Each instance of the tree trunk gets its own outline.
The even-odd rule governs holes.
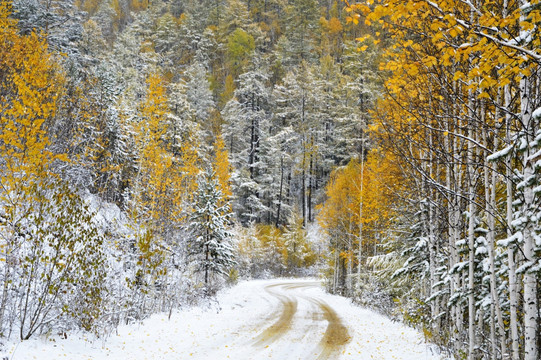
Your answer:
[[[476,311],[475,307],[474,288],[475,249],[475,192],[474,167],[473,162],[474,154],[473,135],[474,137],[473,127],[474,129],[473,118],[474,115],[470,109],[469,113],[468,136],[469,137],[467,155],[467,163],[466,163],[468,179],[468,210],[469,214],[468,231],[469,260],[468,275],[468,301],[469,323],[468,332],[469,339],[468,360],[475,360],[475,350],[476,344],[475,331],[475,319]],[[470,104],[469,108],[473,110],[473,103],[470,99]]]
[[[284,172],[284,165],[283,156],[281,156],[280,159],[280,165],[281,173],[280,180],[279,195],[277,211],[276,220],[275,226],[278,227],[279,225],[280,216],[282,201],[283,188]]]
[[[309,173],[309,175],[308,182],[309,180],[308,189],[308,222],[312,222],[313,221],[312,216],[312,205],[313,185],[313,153],[314,152],[310,151]],[[313,144],[313,138],[312,140],[312,146]]]
[[[301,192],[302,200],[301,198],[302,207],[303,228],[306,228],[307,221],[306,216],[306,156],[307,148],[306,144],[307,140],[306,129],[306,95],[303,88],[301,108],[301,119],[302,141],[302,183]]]
[[[255,153],[255,118],[252,118],[251,125],[251,131],[250,148],[249,157],[248,161],[250,174],[250,179],[254,180],[254,173]]]
[[[360,181],[359,198],[360,196],[359,203],[359,224],[358,247],[358,256],[357,254],[358,261],[357,274],[359,283],[361,279],[361,262],[362,256],[363,234],[363,196],[364,174],[364,132],[361,141],[360,170]]]
[[[205,284],[208,285],[208,277],[209,267],[208,263],[209,259],[209,245],[207,244],[206,243],[205,248]]]
[[[455,136],[450,141],[448,136],[444,136],[444,140],[451,156],[451,161],[446,178],[446,183],[448,187],[452,192],[448,203],[449,219],[449,238],[450,258],[449,269],[453,269],[454,266],[460,262],[460,256],[457,250],[456,245],[460,239],[461,229],[461,196],[463,173],[461,166],[460,156],[461,142],[460,138]],[[452,322],[449,331],[452,333],[456,331],[459,339],[463,336],[463,317],[462,308],[456,305],[457,301],[456,299],[450,310]],[[458,104],[454,103],[449,111],[452,117],[448,120],[447,129],[448,133],[456,132],[460,132],[460,123],[453,124],[452,121],[458,118]],[[460,274],[457,272],[451,275],[450,292],[451,299],[455,297],[457,292],[460,293],[461,283]],[[461,350],[461,345],[460,340],[455,342],[455,351]],[[457,92],[458,85],[456,81],[453,84],[453,93]]]
[[[491,293],[490,320],[491,359],[497,359],[497,348],[495,319],[497,319],[498,329],[498,333],[500,336],[500,348],[502,356],[507,353],[505,338],[505,330],[500,303],[497,291],[498,286],[496,278],[495,261],[495,217],[494,213],[497,207],[496,200],[496,172],[491,168],[485,155],[484,173],[485,189],[485,208],[487,219],[488,231],[487,236],[490,272],[490,295]],[[487,130],[485,127],[483,130],[484,143],[488,146],[488,137]],[[493,147],[493,153],[498,149],[498,139],[495,135]],[[498,112],[496,111],[496,118],[498,118]]]
[[[350,216],[349,223],[349,227],[348,231],[349,233],[347,236],[348,241],[347,246],[348,260],[346,278],[346,288],[347,296],[353,296],[353,283],[352,279],[353,269],[353,236],[352,238],[353,230],[353,221],[352,216]]]
[[[427,209],[427,231],[429,254],[429,270],[430,290],[429,288],[430,297],[437,291],[436,286],[437,279],[436,278],[436,241],[435,230],[434,207],[432,203],[432,190],[430,184],[425,181],[425,198]],[[437,319],[439,313],[438,304],[438,299],[434,298],[430,304],[431,312],[431,316],[433,320],[432,329],[436,337],[439,332],[439,322]],[[424,170],[428,174],[430,179],[434,179],[433,160],[433,152],[430,151],[428,155],[429,157],[429,161],[427,165],[425,165],[429,168]],[[433,149],[432,133],[428,133],[428,137],[429,149]]]
[[[517,275],[516,274],[515,251],[514,246],[509,246],[507,251],[508,259],[508,264],[510,315],[511,351],[511,360],[520,360],[519,345],[518,320],[517,316],[518,304]],[[513,228],[512,224],[513,218],[513,189],[512,176],[513,178],[511,157],[507,155],[506,162],[506,184],[507,226],[507,237],[510,238],[513,234]],[[511,141],[511,133],[510,133],[512,118],[511,116],[512,112],[511,106],[512,100],[511,89],[509,85],[504,85],[504,107],[506,111],[506,140],[509,145]],[[509,15],[508,0],[503,0],[502,15],[504,18]]]
[[[510,324],[509,324],[511,336],[511,360],[520,360],[519,347],[518,318],[517,319],[518,302],[517,279],[515,257],[515,250],[514,246],[510,246],[507,251],[508,259],[509,294],[510,308]],[[512,176],[513,178],[511,158],[509,155],[506,159],[506,188],[507,222],[507,237],[510,238],[513,234],[513,229],[512,225],[513,219],[513,187]],[[511,139],[510,129],[512,120],[510,115],[511,95],[511,91],[508,85],[504,87],[504,105],[506,109],[506,135],[507,143],[510,143]]]
[[[301,179],[302,183],[301,190],[301,194],[302,200],[301,198],[302,208],[303,228],[306,228],[307,219],[306,218],[306,172],[305,168],[306,158],[306,152],[307,151],[303,150],[302,171]]]
[[[538,360],[537,353],[537,322],[538,318],[537,299],[537,287],[535,274],[529,271],[525,271],[523,278],[524,298],[523,309],[524,307],[524,360]],[[531,150],[528,146],[523,155],[523,169],[524,195],[523,216],[527,216],[527,222],[523,232],[524,241],[523,248],[523,252],[526,262],[533,262],[535,259],[534,246],[534,221],[531,217],[536,210],[535,208],[533,182],[535,175],[534,160],[530,159]],[[532,110],[530,107],[531,98],[530,89],[530,81],[524,74],[520,81],[519,88],[521,99],[521,104],[520,108],[524,134],[529,145],[535,139],[537,127],[532,116]]]

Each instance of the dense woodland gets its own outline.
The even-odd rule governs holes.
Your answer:
[[[540,322],[541,274],[540,182],[541,154],[541,1],[385,0],[351,3],[333,0],[18,0],[0,2],[0,343],[15,336],[24,339],[52,332],[88,331],[105,338],[118,326],[210,298],[219,288],[240,278],[322,274],[329,290],[423,330],[426,337],[457,358],[536,360],[541,352]]]

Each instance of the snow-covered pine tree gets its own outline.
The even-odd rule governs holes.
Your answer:
[[[47,36],[47,40],[51,49],[67,54],[71,57],[79,55],[79,49],[76,44],[81,39],[83,29],[81,25],[82,19],[82,14],[74,5],[74,0],[15,0],[13,3],[13,16],[19,20],[18,26],[22,34],[27,35],[34,31],[37,32],[43,31]]]
[[[229,271],[236,263],[234,257],[234,250],[231,243],[232,233],[230,229],[230,222],[231,214],[229,204],[224,199],[214,172],[207,169],[200,178],[198,189],[195,196],[195,203],[188,230],[191,237],[188,241],[188,259],[195,267],[196,271],[204,273],[204,279],[205,285],[209,286],[211,274],[227,275]]]
[[[168,97],[169,112],[167,114],[167,128],[165,136],[170,151],[176,156],[181,156],[183,144],[187,142],[191,134],[193,134],[197,131],[196,116],[195,111],[190,104],[186,95],[186,85],[182,82],[170,83],[167,88],[169,96]]]
[[[268,173],[263,184],[266,190],[266,195],[268,203],[268,222],[273,222],[277,227],[284,224],[291,214],[293,203],[290,191],[290,182],[292,175],[294,158],[292,156],[296,142],[297,135],[291,126],[281,126],[276,124],[273,127],[273,131],[267,138],[262,147],[263,159],[263,163]]]
[[[98,114],[88,119],[88,127],[92,131],[87,131],[90,135],[84,138],[85,145],[94,160],[96,165],[93,171],[93,189],[100,193],[103,199],[119,204],[123,201],[122,194],[127,186],[125,172],[131,161],[132,155],[128,145],[129,140],[125,126],[118,107],[118,99],[122,91],[119,79],[102,64],[96,70],[97,74],[96,85],[90,90],[90,94],[94,100],[94,104],[99,108]]]
[[[292,156],[294,173],[299,175],[292,177],[291,192],[299,198],[301,212],[305,224],[312,220],[312,180],[311,175],[314,169],[314,160],[317,150],[315,144],[318,115],[315,106],[314,88],[312,84],[313,77],[311,67],[304,61],[299,71],[291,72],[286,75],[282,86],[277,86],[274,92],[274,99],[277,108],[275,120],[281,122],[278,127],[290,125],[294,131],[296,145],[292,149]]]
[[[196,62],[186,70],[188,78],[186,84],[186,96],[191,106],[195,111],[197,120],[202,124],[206,124],[211,112],[215,105],[210,88],[210,84],[208,80],[207,73],[204,64]]]
[[[286,31],[284,36],[286,45],[283,51],[284,62],[289,65],[297,65],[303,61],[309,61],[313,59],[313,46],[318,17],[318,3],[314,0],[294,0],[289,2],[291,5],[287,7],[286,13],[287,19]]]
[[[240,219],[244,224],[254,220],[260,221],[268,211],[267,202],[263,195],[266,189],[261,188],[268,171],[262,160],[262,144],[267,138],[270,107],[270,93],[267,87],[268,75],[265,69],[260,67],[259,59],[254,58],[248,71],[239,76],[238,87],[235,91],[235,98],[228,102],[224,110],[226,123],[224,127],[224,138],[226,145],[230,149],[233,163],[237,170],[233,178],[238,198],[235,209],[239,214]]]

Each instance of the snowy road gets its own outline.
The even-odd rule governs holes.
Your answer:
[[[307,358],[327,359],[332,358],[337,358],[342,347],[350,341],[348,329],[334,310],[321,298],[307,292],[311,288],[319,288],[319,282],[280,282],[263,287],[267,293],[279,300],[279,306],[269,318],[274,319],[272,324],[264,329],[255,339],[253,345],[263,349],[272,348],[279,348],[290,349],[295,346],[297,351],[302,349]],[[291,331],[296,326],[296,334],[302,334],[300,338]],[[285,344],[275,346],[276,342]]]
[[[98,341],[91,342],[72,336],[67,339],[53,338],[32,340],[19,344],[9,360],[38,359],[117,359],[121,360],[164,359],[170,360],[195,359],[215,360],[226,359],[280,359],[322,360],[327,359],[397,359],[410,360],[439,359],[424,342],[418,332],[372,312],[352,305],[347,299],[325,293],[318,282],[309,280],[246,281],[218,296],[219,304],[207,309],[197,308],[178,312],[169,320],[163,315],[154,316],[140,325],[121,327],[116,335],[104,342]]]

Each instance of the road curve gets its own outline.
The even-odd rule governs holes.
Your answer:
[[[265,346],[273,342],[285,334],[291,327],[294,316],[297,310],[297,301],[295,297],[284,295],[274,289],[274,288],[282,286],[282,284],[273,284],[265,287],[265,291],[280,301],[281,308],[274,312],[279,315],[278,319],[255,338],[254,346]]]
[[[295,326],[300,332],[305,333],[315,347],[307,352],[307,358],[314,359],[314,353],[319,360],[333,359],[350,340],[349,331],[335,310],[324,301],[306,290],[320,286],[318,282],[301,282],[281,281],[264,287],[265,292],[278,300],[278,306],[271,315],[272,322],[255,337],[252,345],[256,347],[268,347],[278,341],[287,341],[289,336],[294,337],[290,330]],[[304,303],[302,314],[297,314],[300,302]],[[316,329],[325,328],[323,334]]]

